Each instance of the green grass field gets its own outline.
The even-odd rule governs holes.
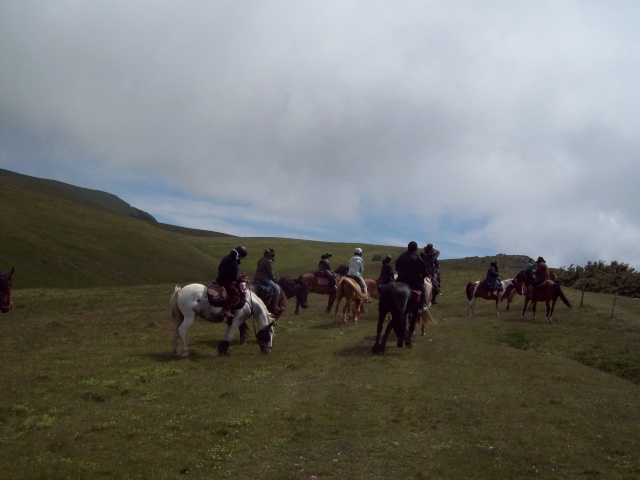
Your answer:
[[[229,358],[216,355],[224,327],[199,321],[188,333],[191,361],[176,360],[170,355],[172,335],[168,304],[173,284],[99,289],[25,289],[14,291],[14,310],[0,318],[2,398],[0,402],[0,472],[7,479],[119,478],[278,479],[487,478],[588,478],[631,479],[640,477],[639,316],[638,302],[622,302],[610,320],[610,296],[589,295],[582,309],[558,305],[553,324],[520,319],[521,299],[499,317],[489,314],[490,302],[479,303],[477,317],[467,317],[463,291],[469,272],[453,264],[443,270],[444,294],[432,312],[440,324],[428,328],[426,337],[417,337],[412,350],[396,348],[393,335],[384,358],[371,355],[376,328],[375,302],[358,325],[333,324],[333,316],[323,314],[327,296],[310,295],[311,308],[297,318],[288,310],[277,324],[272,355],[263,356],[253,339],[246,345],[232,344]],[[569,300],[578,305],[580,292],[568,290]]]

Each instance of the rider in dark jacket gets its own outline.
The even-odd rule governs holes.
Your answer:
[[[418,290],[422,293],[421,298],[421,309],[425,309],[427,304],[425,296],[424,279],[427,273],[424,262],[417,253],[417,243],[413,241],[408,244],[408,250],[399,256],[395,264],[398,275],[396,281],[407,284],[414,290]]]
[[[334,272],[332,272],[329,259],[333,254],[326,252],[321,256],[321,260],[319,261],[318,270],[323,272],[323,276],[327,278],[329,282],[330,287],[334,290],[336,290],[336,281]]]
[[[240,293],[235,286],[233,282],[242,281],[242,276],[239,275],[239,265],[242,259],[246,258],[248,253],[246,248],[242,245],[237,247],[221,260],[218,269],[218,275],[215,282],[223,286],[227,292],[228,296],[227,304],[223,308],[222,314],[227,318],[233,318],[232,307],[236,305],[240,300]]]
[[[434,249],[433,244],[429,243],[424,249],[420,256],[423,260],[426,266],[427,272],[427,277],[430,279],[433,286],[432,301],[433,304],[437,304],[436,298],[440,291],[440,286],[438,277],[439,265],[438,257],[441,251]]]
[[[379,290],[383,284],[384,285],[395,281],[394,276],[393,268],[391,265],[392,255],[388,255],[383,259],[382,263],[380,275],[377,282]]]

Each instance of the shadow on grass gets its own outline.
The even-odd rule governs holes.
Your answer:
[[[368,357],[372,355],[371,350],[376,338],[373,338],[370,344],[366,344],[349,347],[335,352],[334,356],[345,357]]]

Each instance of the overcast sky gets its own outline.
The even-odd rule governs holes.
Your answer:
[[[233,234],[403,246],[415,239],[422,247],[431,241],[446,259],[497,253],[544,256],[552,267],[586,264],[588,260],[621,261],[640,268],[640,1],[626,1],[463,1],[149,0],[63,1],[0,0],[0,168],[113,193],[166,223]]]

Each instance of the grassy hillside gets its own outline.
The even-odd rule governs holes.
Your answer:
[[[0,269],[17,268],[14,282],[15,288],[55,286],[59,287],[108,286],[143,284],[209,278],[217,265],[213,259],[183,240],[179,235],[170,233],[91,201],[43,184],[34,184],[28,180],[0,175],[0,224]]]

